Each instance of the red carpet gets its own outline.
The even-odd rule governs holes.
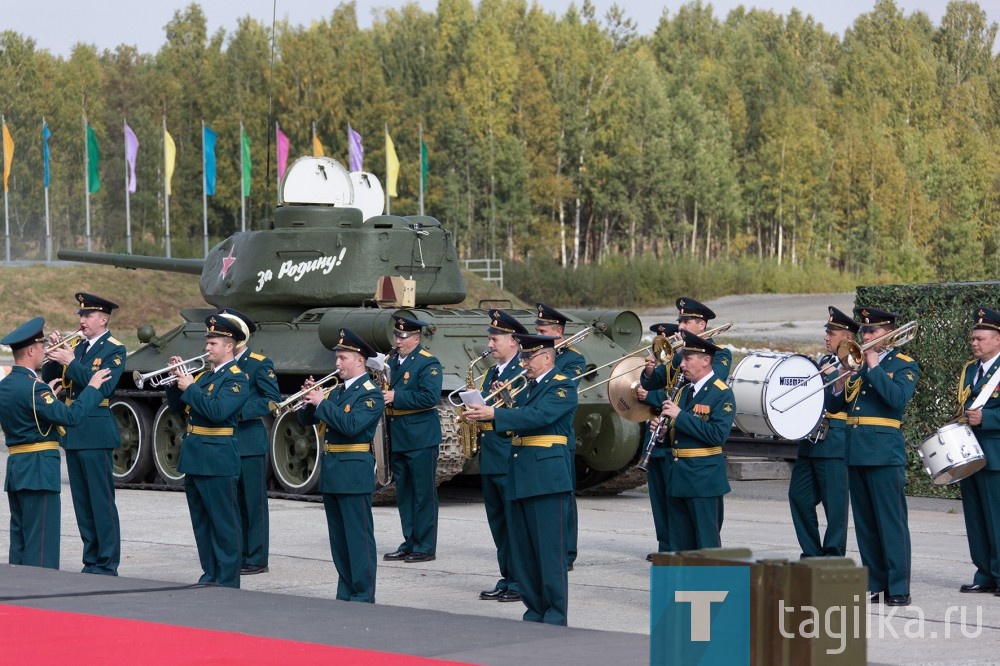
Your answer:
[[[428,666],[460,663],[434,659],[358,649],[346,648],[148,622],[28,608],[0,604],[0,659],[4,664],[61,665],[69,664],[100,665],[132,664],[147,666],[190,664],[222,665],[293,664],[300,666],[315,664],[344,666],[382,664],[409,666]]]

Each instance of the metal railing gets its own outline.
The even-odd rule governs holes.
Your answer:
[[[464,268],[469,271],[481,276],[484,280],[497,283],[502,290],[503,288],[503,259],[467,259],[463,260]]]

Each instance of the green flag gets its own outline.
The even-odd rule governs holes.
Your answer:
[[[429,173],[428,160],[428,150],[425,142],[421,141],[420,152],[421,176],[421,191],[422,193],[426,191],[426,185]]]
[[[250,194],[252,169],[251,168],[250,140],[241,127],[241,138],[242,174],[243,196],[247,198]]]
[[[100,157],[98,143],[96,136],[92,127],[87,125],[87,145],[88,167],[88,192],[92,194],[98,192],[101,186],[99,171],[99,161]]]

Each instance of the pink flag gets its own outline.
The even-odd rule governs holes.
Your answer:
[[[128,167],[128,189],[129,193],[135,193],[137,190],[135,168],[137,155],[139,144],[137,137],[132,129],[126,124],[124,125],[125,147],[126,159]]]
[[[289,153],[289,141],[286,135],[280,129],[276,122],[277,166],[277,171],[279,182],[282,178],[286,169]]]

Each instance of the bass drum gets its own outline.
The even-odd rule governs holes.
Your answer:
[[[824,404],[823,378],[815,362],[802,354],[755,352],[745,357],[735,368],[729,382],[734,394],[736,409],[735,425],[744,433],[777,437],[789,440],[801,440],[813,431],[823,416]]]
[[[961,480],[985,467],[987,461],[979,443],[970,427],[963,423],[953,423],[944,426],[921,443],[918,448],[918,453],[924,463],[927,472],[935,485],[947,485]]]

